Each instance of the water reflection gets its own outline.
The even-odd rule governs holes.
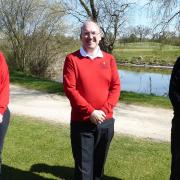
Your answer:
[[[119,70],[121,81],[121,89],[125,91],[128,91],[140,93],[153,94],[162,96],[166,96],[168,93],[170,77],[170,75],[157,73],[141,72],[136,72],[124,70]]]

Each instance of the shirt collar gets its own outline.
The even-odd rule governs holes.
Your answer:
[[[88,54],[84,49],[82,46],[80,49],[80,54],[84,57],[88,57],[92,60],[97,57],[103,57],[103,54],[99,47],[99,46],[95,49],[94,54],[93,56]]]

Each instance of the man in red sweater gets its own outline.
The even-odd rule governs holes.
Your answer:
[[[71,114],[71,142],[73,155],[75,163],[74,180],[100,180],[103,174],[104,167],[110,143],[114,134],[114,128],[113,109],[118,101],[120,94],[120,82],[116,64],[114,57],[111,54],[101,51],[98,44],[101,39],[100,27],[94,21],[87,21],[82,25],[80,37],[83,46],[77,51],[68,55],[65,60],[63,75],[63,81],[65,94],[69,98],[72,109]]]
[[[8,68],[4,57],[2,53],[0,51],[0,178],[2,178],[1,173],[1,168],[2,160],[1,156],[2,156],[3,143],[6,132],[9,124],[10,114],[8,107],[7,108],[9,101],[9,77]]]

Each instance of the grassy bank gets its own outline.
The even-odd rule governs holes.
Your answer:
[[[143,105],[148,106],[158,107],[167,108],[172,108],[170,101],[168,97],[158,96],[153,95],[141,94],[130,92],[128,92],[122,91],[120,99],[120,101],[126,103],[131,104],[135,104],[145,106]]]
[[[135,72],[142,72],[147,73],[147,72],[151,73],[155,73],[164,74],[171,75],[173,67],[173,66],[166,68],[162,67],[164,66],[159,67],[159,66],[157,67],[153,66],[155,67],[151,67],[144,65],[140,65],[140,66],[132,64],[118,64],[118,69],[121,70],[125,70]]]
[[[49,93],[54,93],[63,95],[64,94],[63,89],[63,85],[60,83],[46,80],[40,79],[36,77],[31,76],[27,76],[20,72],[12,72],[10,76],[11,78],[11,83],[14,84],[20,85],[27,88],[32,89],[34,89]],[[130,92],[126,92],[122,91],[121,93],[121,97],[120,98],[121,102],[135,104],[150,106],[162,107],[165,108],[171,108],[171,105],[168,97],[157,96],[153,95],[141,94]]]
[[[73,180],[73,160],[70,147],[69,128],[68,126],[57,124],[52,124],[40,121],[37,119],[18,116],[13,116],[10,125],[4,147],[4,151],[3,155],[4,159],[4,164],[3,169],[4,175],[3,180],[22,180],[26,179],[33,180],[60,179]],[[129,180],[161,180],[168,179],[170,170],[170,147],[169,143],[163,142],[154,142],[136,138],[132,138],[120,135],[115,135],[109,153],[105,169],[105,176],[104,180],[118,180],[122,179]]]
[[[10,82],[13,84],[20,85],[26,88],[38,90],[49,93],[63,94],[63,85],[57,82],[52,81],[48,80],[41,79],[34,76],[29,75],[29,76],[24,74],[24,73],[17,71],[13,71],[15,72],[10,72]]]
[[[178,46],[164,45],[159,43],[149,42],[141,42],[137,43],[131,43],[121,44],[117,44],[113,52],[118,62],[121,63],[141,64],[147,64],[151,65],[153,64],[157,65],[161,65],[165,66],[168,65],[172,66],[177,58],[179,55],[180,57],[180,47]]]

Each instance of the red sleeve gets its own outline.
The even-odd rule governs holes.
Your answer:
[[[9,102],[9,74],[7,65],[4,57],[2,53],[0,53],[0,114],[2,114],[3,115],[6,109]]]
[[[108,113],[113,111],[113,109],[118,101],[119,100],[120,92],[120,80],[117,67],[116,62],[114,58],[115,57],[112,57],[111,62],[111,81],[109,90],[109,94],[107,100],[101,109],[101,110],[105,112],[105,114],[109,114]]]
[[[72,107],[76,109],[83,115],[88,116],[90,116],[94,109],[81,95],[76,88],[76,82],[77,80],[75,70],[75,66],[72,59],[67,56],[65,60],[65,62],[63,72],[63,79],[64,91],[66,95],[69,99]]]

